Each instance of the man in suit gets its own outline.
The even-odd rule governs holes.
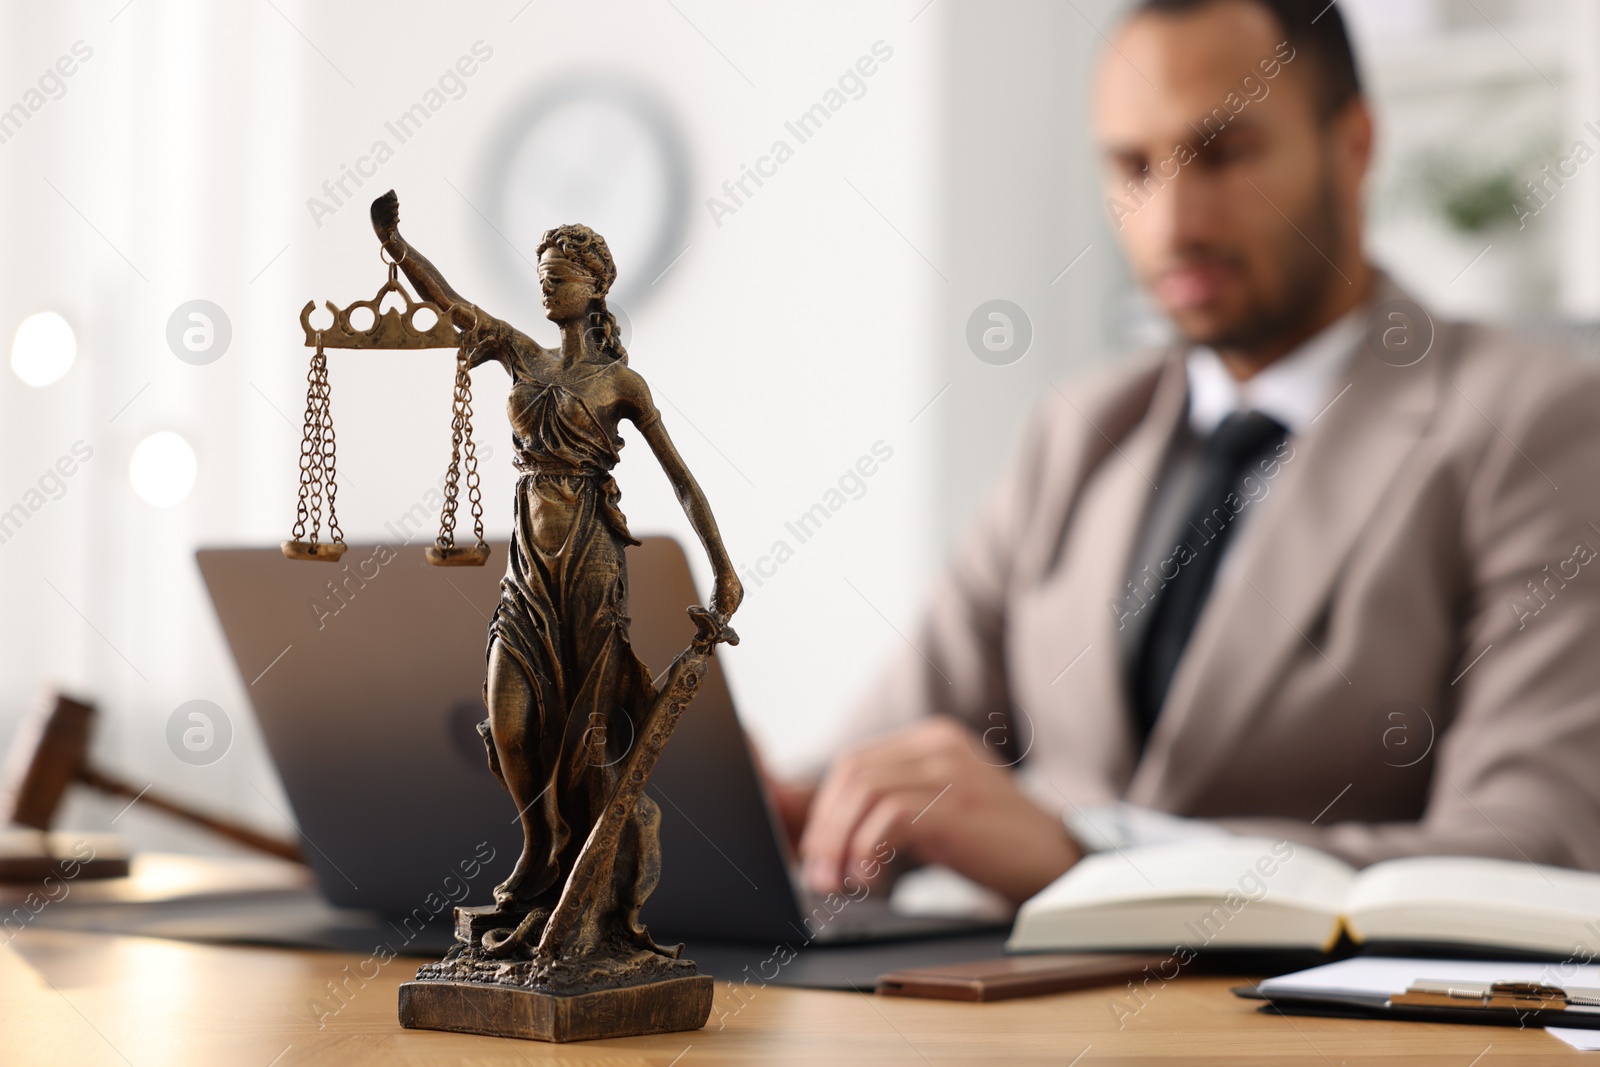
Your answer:
[[[1135,273],[1178,328],[1180,345],[1043,396],[1014,464],[956,553],[913,643],[857,710],[864,741],[842,753],[819,783],[778,787],[811,887],[834,891],[884,841],[922,861],[942,864],[1021,901],[1094,850],[1227,832],[1281,835],[1363,864],[1407,854],[1473,854],[1600,870],[1600,565],[1600,373],[1494,330],[1435,319],[1368,263],[1362,248],[1362,191],[1374,130],[1338,7],[1323,0],[1143,0],[1115,32],[1097,70],[1093,110],[1114,227]]]

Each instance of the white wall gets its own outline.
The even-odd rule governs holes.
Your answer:
[[[0,262],[0,332],[8,337],[21,317],[45,308],[66,315],[78,333],[79,359],[60,382],[34,390],[6,372],[0,390],[0,432],[5,435],[2,500],[23,502],[43,470],[79,440],[93,452],[59,499],[49,501],[0,547],[0,586],[13,609],[0,623],[0,714],[8,726],[48,680],[92,696],[105,707],[96,754],[109,769],[268,823],[280,818],[250,785],[278,793],[191,564],[193,546],[218,538],[265,539],[283,511],[267,491],[281,463],[276,415],[261,405],[247,383],[279,374],[285,347],[271,343],[277,319],[299,286],[288,272],[247,284],[277,236],[297,225],[295,205],[286,194],[295,176],[299,60],[272,9],[151,4],[121,10],[99,4],[4,10],[6,105],[27,100],[23,93],[77,43],[84,59],[59,98],[47,101],[0,148],[6,254]],[[199,481],[188,501],[170,510],[156,510],[135,497],[126,472],[134,445],[159,429],[181,432],[199,453]],[[182,765],[164,747],[165,720],[177,705],[200,696],[228,708],[239,737],[226,760],[203,770]],[[225,359],[207,368],[181,363],[165,345],[166,319],[176,304],[201,295],[227,307],[236,337]],[[164,841],[177,839],[136,811],[122,826]],[[79,804],[90,820],[105,822],[122,804]]]
[[[1079,0],[1074,4],[1029,0],[1001,5],[968,3],[950,5],[947,130],[941,163],[948,298],[938,306],[940,372],[951,388],[928,414],[939,420],[939,546],[951,545],[1006,463],[1029,410],[1052,383],[1114,357],[1123,339],[1122,315],[1132,286],[1106,220],[1089,133],[1087,95],[1104,34],[1115,27],[1116,0]],[[995,366],[976,357],[965,336],[969,318],[980,305],[998,298],[1020,306],[1032,324],[1033,346],[1017,361]]]
[[[632,363],[652,384],[674,438],[710,497],[737,565],[749,567],[878,440],[894,455],[795,557],[750,589],[738,623],[745,642],[724,659],[750,726],[782,767],[814,760],[867,673],[908,626],[933,560],[934,421],[909,421],[938,385],[933,313],[944,287],[915,248],[938,248],[938,122],[945,15],[900,4],[827,3],[778,10],[720,1],[496,4],[454,9],[420,3],[216,5],[139,0],[131,6],[71,4],[0,10],[1,94],[15,95],[81,38],[94,55],[0,150],[0,335],[37,309],[60,310],[78,331],[79,359],[64,379],[38,390],[0,373],[0,507],[17,501],[45,468],[81,438],[94,457],[0,549],[0,591],[12,610],[0,617],[0,738],[49,679],[92,695],[104,710],[95,756],[126,775],[270,827],[280,822],[281,796],[191,557],[196,545],[276,543],[291,525],[306,358],[295,316],[307,298],[345,302],[372,294],[383,277],[364,204],[386,187],[400,190],[405,230],[463,292],[548,342],[554,337],[528,293],[498,278],[475,204],[490,137],[527,93],[561,78],[619,76],[652,87],[685,130],[691,154],[688,251],[633,314]],[[333,397],[340,446],[341,518],[349,540],[375,539],[441,475],[448,453],[449,354],[333,355]],[[396,151],[350,206],[316,224],[306,204],[478,40],[493,49],[460,96]],[[868,84],[754,196],[718,227],[704,204],[880,40],[894,51]],[[133,494],[126,471],[133,446],[158,429],[183,433],[199,456],[195,490],[177,507],[156,510]],[[618,475],[633,530],[693,536],[648,451],[634,435]],[[493,366],[476,372],[478,435],[496,446],[485,487],[490,533],[508,534],[511,485],[502,375]],[[167,751],[164,726],[174,707],[198,697],[222,706],[239,735],[219,764],[188,768]],[[194,297],[220,304],[233,324],[232,348],[208,367],[179,362],[163,338],[171,310]],[[136,811],[118,825],[154,845],[193,842]],[[104,824],[122,805],[76,801],[74,817]]]

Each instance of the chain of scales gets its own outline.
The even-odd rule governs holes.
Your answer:
[[[307,394],[299,466],[299,487],[296,516],[291,538],[280,545],[285,556],[295,560],[337,562],[347,548],[337,517],[336,442],[331,406],[326,348],[400,349],[444,347],[458,339],[451,413],[451,458],[445,481],[439,533],[425,556],[435,566],[481,566],[488,560],[489,548],[484,539],[480,483],[472,424],[472,405],[468,344],[437,305],[412,299],[398,281],[398,264],[388,261],[389,279],[372,300],[358,301],[344,309],[326,304],[335,319],[331,327],[315,330],[308,321],[315,302],[308,302],[301,316],[308,345],[315,345],[307,376]],[[475,544],[464,546],[456,544],[457,511],[464,488],[472,518]],[[351,322],[351,313],[363,308],[371,312],[372,325],[363,329]],[[392,293],[403,299],[406,308],[384,310],[380,304]],[[431,327],[417,327],[416,320],[420,311],[430,311],[436,319]],[[322,540],[324,506],[326,510],[328,540]]]

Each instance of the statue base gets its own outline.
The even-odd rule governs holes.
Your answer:
[[[422,965],[415,979],[400,985],[399,1020],[404,1027],[558,1042],[644,1035],[700,1029],[707,1023],[713,1002],[714,978],[699,973],[692,961],[679,958],[682,946],[672,949],[610,944],[591,955],[557,960],[534,960],[526,950],[514,950],[501,957],[483,948],[484,934],[516,928],[531,913],[488,905],[455,908],[456,943],[440,962]],[[541,906],[533,913],[542,923],[549,910]]]
[[[697,974],[623,987],[562,995],[492,983],[433,979],[404,982],[399,991],[399,1022],[406,1027],[556,1042],[635,1036],[700,1029],[707,1023],[713,1002],[714,978]]]

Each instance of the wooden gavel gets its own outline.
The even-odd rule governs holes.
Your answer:
[[[200,826],[243,845],[295,862],[305,862],[301,850],[293,844],[203,813],[178,802],[152,794],[148,788],[141,790],[92,766],[87,757],[95,713],[95,706],[60,694],[46,695],[35,712],[20,726],[11,747],[0,784],[0,822],[49,831],[68,786],[76,782],[115,796],[125,797]]]

